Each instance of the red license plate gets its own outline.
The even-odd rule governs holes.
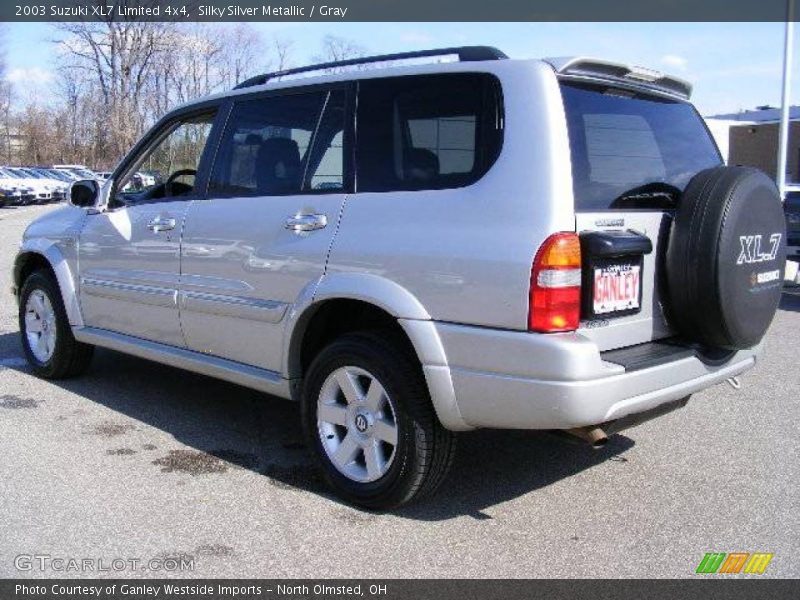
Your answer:
[[[638,310],[640,306],[641,290],[641,265],[621,263],[594,267],[593,306],[593,311],[595,315]]]

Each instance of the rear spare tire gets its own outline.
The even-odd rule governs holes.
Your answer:
[[[781,295],[786,252],[786,233],[782,204],[775,184],[761,170],[745,167],[716,167],[698,173],[690,182],[682,197],[674,218],[666,253],[666,270],[670,320],[681,335],[706,346],[734,350],[752,347],[760,342],[774,317]]]

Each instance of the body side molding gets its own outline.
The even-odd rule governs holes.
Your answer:
[[[73,328],[73,333],[77,341],[107,348],[175,367],[214,377],[284,398],[290,398],[288,381],[275,372],[196,352],[150,341],[114,332],[90,327]]]

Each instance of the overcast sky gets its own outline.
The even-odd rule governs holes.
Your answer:
[[[308,63],[319,50],[319,42],[327,33],[352,39],[374,54],[461,45],[494,45],[513,58],[533,58],[547,56],[587,55],[658,69],[690,80],[695,86],[693,100],[704,115],[731,112],[766,104],[777,106],[780,101],[784,27],[783,23],[685,23],[677,24],[655,23],[358,23],[324,24],[320,23],[257,23],[253,25],[268,35],[276,34],[294,40],[290,62],[295,66]],[[5,25],[7,75],[23,95],[45,97],[55,75],[56,55],[52,40],[56,34],[51,25],[27,23]],[[800,28],[795,29],[795,62],[791,98],[793,104],[800,104]]]

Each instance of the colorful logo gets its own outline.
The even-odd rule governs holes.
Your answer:
[[[763,574],[767,566],[773,557],[773,553],[757,553],[736,552],[732,553],[706,553],[696,570],[696,573],[703,574],[711,574],[715,573],[726,574],[737,574],[741,572],[752,574]]]

